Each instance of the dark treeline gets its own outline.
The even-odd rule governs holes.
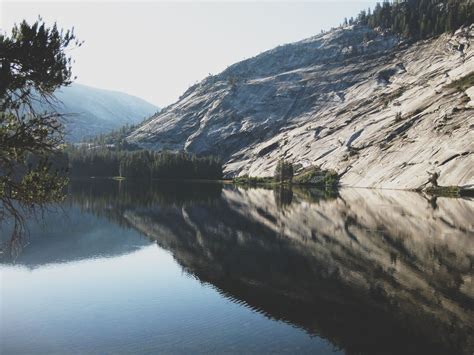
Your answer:
[[[108,177],[117,176],[129,178],[166,179],[222,179],[222,163],[217,159],[213,157],[200,157],[185,153],[158,152],[146,150],[140,150],[132,151],[112,149],[107,147],[91,148],[86,146],[78,148],[70,147],[67,151],[69,163],[69,172],[71,177]]]
[[[345,20],[344,25],[356,23],[368,26],[372,28],[379,28],[387,30],[406,38],[417,39],[423,39],[439,35],[445,32],[452,32],[464,25],[469,25],[474,23],[474,1],[470,0],[397,0],[393,1],[385,1],[382,3],[377,3],[373,10],[363,11],[358,15],[356,19]]]

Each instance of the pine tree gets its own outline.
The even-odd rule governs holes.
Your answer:
[[[366,25],[372,28],[380,28],[390,31],[403,37],[417,40],[439,35],[447,31],[453,32],[463,25],[471,25],[474,21],[474,1],[470,0],[398,0],[391,2],[384,0],[382,4],[377,3],[373,11],[369,9],[366,14],[363,10],[357,18],[359,24]]]

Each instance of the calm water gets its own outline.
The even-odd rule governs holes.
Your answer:
[[[62,207],[46,214],[43,221],[29,221],[30,233],[22,250],[5,250],[1,258],[0,354],[145,353],[265,353],[272,352],[329,354],[338,353],[412,353],[473,354],[474,347],[474,199],[431,199],[410,192],[343,189],[335,196],[321,194],[315,190],[283,190],[245,189],[215,184],[184,184],[99,181],[72,183],[69,200]],[[6,243],[10,235],[4,231],[2,237]]]

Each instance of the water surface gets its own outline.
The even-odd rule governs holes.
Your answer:
[[[474,341],[474,201],[467,199],[432,199],[410,192],[345,189],[334,195],[306,189],[243,189],[227,185],[186,183],[181,184],[102,181],[85,181],[71,183],[68,201],[62,207],[47,213],[43,221],[30,220],[26,245],[19,254],[4,252],[1,261],[0,353],[223,353],[382,353],[472,353]],[[5,230],[1,238],[9,240]]]

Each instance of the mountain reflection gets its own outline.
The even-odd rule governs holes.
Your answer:
[[[151,185],[127,182],[97,182],[72,183],[71,190],[71,206],[107,219],[123,227],[132,228],[171,252],[182,268],[203,282],[211,284],[222,294],[273,319],[282,320],[328,340],[349,353],[472,353],[474,346],[474,286],[473,277],[474,247],[474,200],[438,198],[434,203],[420,194],[410,192],[344,189],[333,195],[314,190],[289,189],[245,189],[221,184],[159,183]],[[41,248],[40,242],[30,248]]]

